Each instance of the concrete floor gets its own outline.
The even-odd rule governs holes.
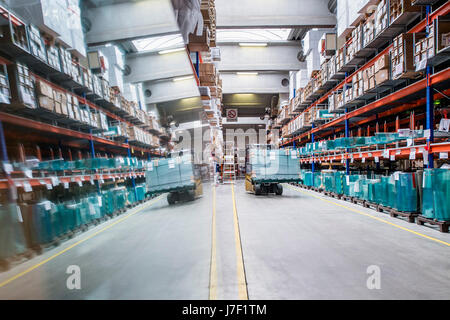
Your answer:
[[[211,283],[218,299],[238,299],[245,289],[250,299],[447,299],[450,295],[450,234],[443,234],[435,230],[390,217],[381,213],[317,194],[286,186],[283,197],[271,196],[257,197],[245,192],[242,182],[235,186],[236,208],[242,246],[236,246],[237,229],[230,185],[222,185],[216,188],[216,201],[213,201],[213,189],[205,185],[205,195],[196,201],[169,207],[164,197],[150,206],[126,218],[122,216],[96,227],[61,245],[0,275],[0,299],[209,299]],[[67,267],[75,264],[81,269],[81,290],[70,290],[66,288]],[[368,290],[367,284],[369,266],[379,266],[381,290]],[[215,253],[215,272],[211,273],[211,253]],[[214,207],[216,219],[215,233],[212,227]],[[243,290],[241,278],[246,277],[247,285]]]

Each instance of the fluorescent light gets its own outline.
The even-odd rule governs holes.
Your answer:
[[[182,51],[186,49],[182,47],[183,48],[177,48],[173,49],[163,50],[158,52],[160,55],[176,52]]]
[[[239,46],[244,47],[265,47],[269,44],[265,43],[239,43]]]
[[[256,75],[254,76],[258,75],[258,72],[238,72],[235,74],[240,75]]]
[[[174,82],[188,80],[193,78],[193,76],[187,76],[185,77],[174,78],[173,80]]]

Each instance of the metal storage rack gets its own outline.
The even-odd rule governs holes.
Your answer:
[[[27,152],[40,160],[44,151],[53,159],[58,157],[62,158],[63,151],[68,154],[69,159],[76,158],[83,158],[83,153],[88,157],[95,158],[99,156],[111,157],[115,155],[126,156],[133,156],[143,159],[164,156],[152,146],[141,146],[129,144],[127,140],[123,141],[101,136],[101,130],[96,130],[91,126],[79,123],[61,115],[46,111],[37,104],[37,108],[17,107],[23,103],[22,97],[11,94],[0,102],[0,143],[4,165],[9,168],[9,162],[8,151],[17,146],[22,159],[17,160],[24,160]],[[146,125],[137,117],[128,115],[109,99],[109,92],[105,92],[104,80],[99,78],[101,90],[91,90],[85,81],[78,81],[71,76],[64,72],[63,68],[58,69],[30,52],[29,25],[9,10],[0,5],[0,20],[2,18],[3,36],[0,42],[0,65],[6,78],[10,83],[6,67],[13,70],[16,63],[22,63],[30,69],[30,74],[34,81],[43,81],[53,89],[73,95],[85,106],[89,108],[95,113],[103,112],[110,121],[123,122],[130,126],[137,126],[146,130]],[[100,180],[132,179],[144,176],[142,172],[134,171],[127,173],[120,172],[107,174],[83,176],[72,173],[59,180],[62,182],[77,183],[81,181]],[[46,178],[22,177],[21,173],[4,170],[6,179],[0,179],[0,189],[6,189],[13,186],[20,188],[26,183],[33,187],[42,185]],[[36,144],[34,152],[25,149],[22,141]],[[83,68],[76,63],[73,67],[78,69],[83,75]],[[148,130],[152,135],[158,135],[157,130]],[[18,41],[18,33],[23,34],[22,41]],[[15,101],[16,105],[12,106],[10,101]],[[75,157],[74,150],[78,150]]]
[[[335,137],[341,135],[349,138],[350,130],[375,123],[372,127],[379,131],[379,122],[389,117],[398,117],[395,122],[384,123],[384,130],[409,123],[410,119],[399,119],[399,115],[403,112],[413,110],[425,105],[426,109],[425,114],[415,116],[415,120],[425,120],[427,130],[434,127],[433,120],[434,112],[433,101],[449,96],[450,68],[446,68],[433,73],[431,68],[438,64],[430,63],[427,68],[426,77],[417,81],[391,80],[357,98],[363,100],[356,104],[352,103],[345,106],[343,115],[322,125],[314,126],[309,130],[300,134],[296,134],[282,143],[283,148],[294,145],[300,146],[306,143]],[[362,66],[352,68],[353,73],[346,73],[344,79],[336,86],[310,104],[303,112],[307,112],[311,109],[326,102],[331,94],[338,90],[342,90],[351,83],[351,79],[358,71],[362,71],[374,65],[376,60],[393,50],[388,38],[378,37],[372,43],[377,43],[376,47],[386,46],[383,50],[367,61],[370,56],[367,52],[366,61]],[[432,12],[427,6],[427,17],[410,29],[407,33],[416,33],[425,31],[430,23],[444,17],[450,13],[450,3],[447,2]],[[433,167],[433,154],[450,151],[450,143],[435,143],[433,130],[430,130],[430,137],[425,141],[415,141],[415,148],[428,148],[430,160],[428,166]],[[337,156],[329,155],[302,158],[300,162],[313,164],[323,161],[344,161],[348,171],[351,157],[350,153],[342,153]],[[400,22],[395,20],[396,23],[387,27],[381,36],[390,31],[394,35],[401,33],[404,28],[399,28]],[[362,158],[373,160],[380,155],[379,151],[367,153],[361,157],[352,157],[354,161]],[[441,51],[431,62],[438,61],[442,66],[442,61],[447,61],[446,49]],[[408,17],[402,18],[401,25],[405,25],[413,20],[418,15],[410,13]],[[400,151],[401,156],[409,155],[410,150],[402,148],[393,148],[394,152]],[[295,121],[301,114],[290,121]],[[368,158],[369,153],[373,155]]]

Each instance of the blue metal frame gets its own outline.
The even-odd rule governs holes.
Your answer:
[[[132,185],[134,190],[135,196],[136,201],[138,198],[137,192],[135,179],[133,175],[131,178],[132,180]],[[132,155],[131,154],[131,150],[130,150],[128,138],[126,140],[126,144],[128,144],[128,150],[127,148],[128,156],[131,160]]]
[[[311,132],[311,143],[314,143],[315,141],[315,136],[313,132]],[[314,155],[313,158],[312,167],[312,171],[313,173],[315,172],[315,168]],[[315,127],[314,123],[312,123],[312,129],[316,128]]]
[[[200,66],[199,52],[196,52],[196,62],[195,66],[197,75],[198,78],[199,76],[199,64]]]
[[[431,82],[431,76],[432,70],[431,66],[427,65],[426,70],[426,78],[427,82],[426,91],[426,129],[429,130],[430,134],[427,140],[427,145],[430,146],[430,144],[434,142],[434,108],[432,92]],[[428,5],[426,8],[426,13],[427,17],[426,19],[427,23],[426,30],[427,37],[429,33],[429,16],[431,12],[431,6]],[[427,168],[434,168],[434,158],[433,154],[429,151],[428,158],[428,163]]]

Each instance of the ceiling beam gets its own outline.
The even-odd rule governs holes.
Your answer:
[[[336,16],[329,11],[328,6],[329,0],[260,0],[256,1],[252,0],[216,0],[217,22],[217,28],[289,28],[312,27],[334,27],[336,24]]]
[[[86,40],[89,45],[94,45],[131,40],[153,36],[179,33],[179,29],[170,0],[154,0],[132,1],[113,3],[109,2],[105,4],[101,2],[91,0],[91,3],[97,3],[98,7],[89,7],[83,11],[83,17],[90,27],[86,34]]]

